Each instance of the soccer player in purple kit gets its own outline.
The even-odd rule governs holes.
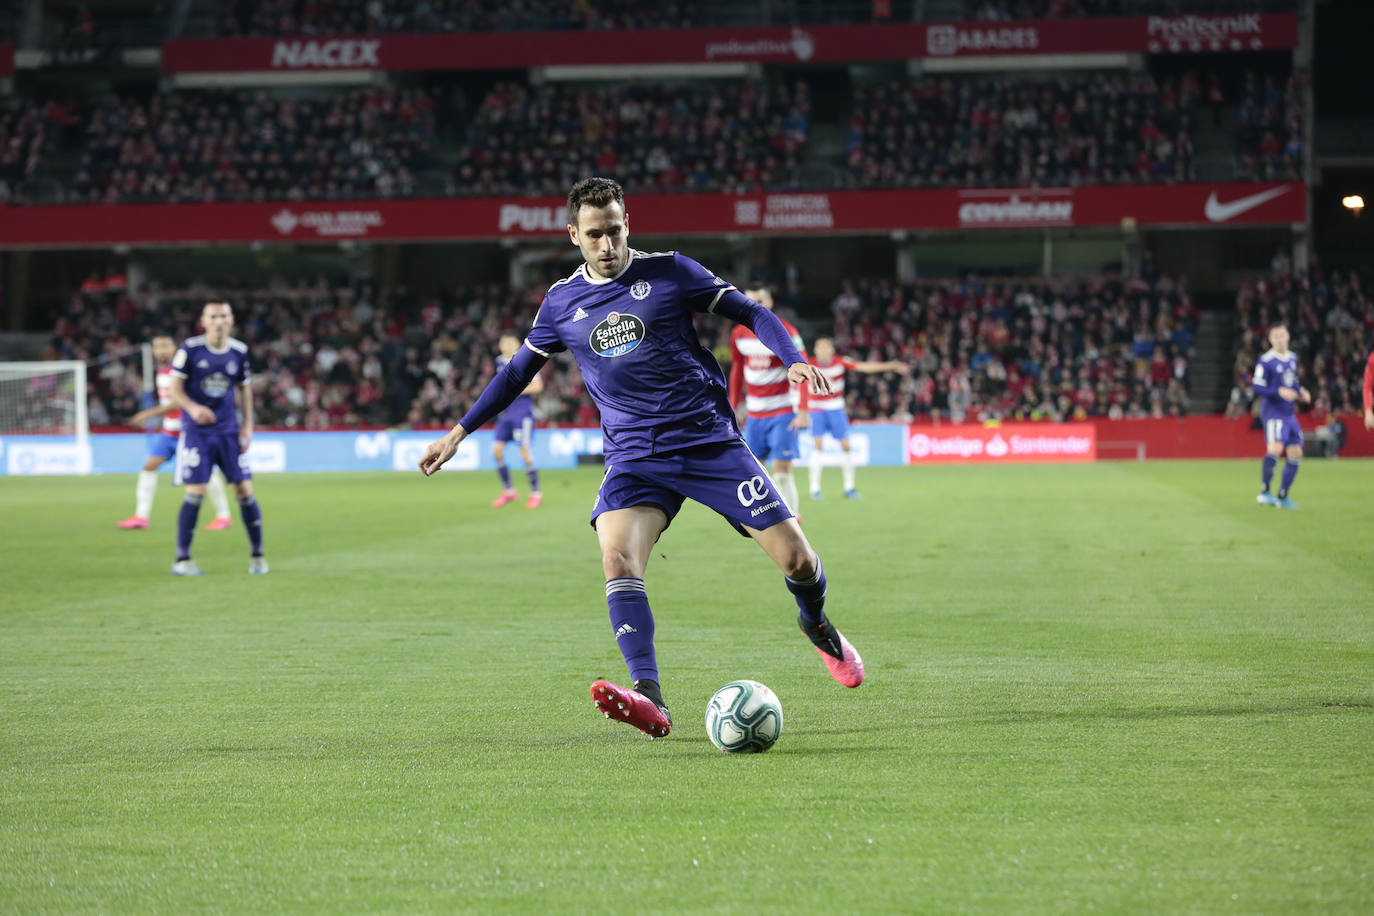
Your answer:
[[[174,576],[199,576],[205,574],[189,556],[199,509],[213,468],[217,465],[234,488],[251,547],[249,574],[267,574],[268,566],[263,554],[261,513],[254,496],[247,456],[253,430],[254,413],[246,344],[228,335],[234,320],[228,303],[206,303],[200,318],[205,334],[187,338],[173,356],[171,397],[183,410],[183,426],[177,452],[177,482],[186,484],[185,498],[179,514],[176,559],[171,569]],[[238,391],[244,419],[241,426],[235,408],[235,392]]]
[[[532,396],[543,392],[542,379],[536,375],[529,385],[498,417],[493,438],[493,456],[503,488],[501,493],[491,504],[493,508],[499,508],[518,499],[519,494],[513,487],[508,466],[505,461],[505,443],[515,441],[519,448],[531,489],[531,494],[525,505],[526,510],[537,508],[542,502],[538,472],[531,453],[535,423]],[[499,373],[521,348],[521,339],[513,333],[503,333],[499,340],[500,355],[495,364]]]
[[[1299,508],[1289,496],[1303,453],[1303,437],[1295,415],[1296,402],[1311,403],[1311,396],[1308,390],[1298,384],[1298,358],[1288,348],[1290,334],[1285,322],[1279,321],[1270,326],[1267,336],[1272,348],[1262,355],[1257,363],[1252,382],[1253,391],[1261,398],[1261,416],[1266,442],[1266,453],[1262,462],[1262,490],[1255,499],[1259,504],[1291,509]],[[1269,492],[1279,455],[1287,452],[1277,497]]]
[[[803,358],[780,320],[693,260],[674,252],[645,253],[628,248],[629,222],[620,185],[606,178],[587,178],[573,187],[568,198],[568,231],[586,261],[573,274],[550,287],[521,350],[492,380],[455,429],[428,447],[418,466],[429,477],[454,455],[462,440],[520,394],[554,351],[570,351],[601,414],[606,470],[590,519],[600,542],[611,626],[632,678],[632,690],[597,680],[590,690],[598,710],[658,738],[671,732],[671,719],[662,694],[653,639],[655,626],[643,580],[651,549],[688,497],[717,511],[739,532],[753,538],[779,567],[800,610],[798,622],[837,682],[857,688],[864,678],[863,660],[824,614],[827,584],[822,565],[771,478],[744,443],[728,398],[725,375],[694,329],[693,314],[707,311],[746,325],[787,364],[791,381],[828,394],[829,382]]]

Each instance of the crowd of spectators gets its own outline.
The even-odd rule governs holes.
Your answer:
[[[1301,73],[1294,73],[1285,81],[1271,75],[1261,76],[1252,71],[1245,74],[1237,111],[1237,174],[1241,177],[1260,180],[1299,180],[1303,178],[1304,156],[1304,78]]]
[[[412,193],[415,170],[427,164],[434,145],[437,99],[426,91],[369,88],[305,99],[280,98],[259,90],[190,90],[155,94],[146,101],[112,95],[99,103],[89,115],[79,168],[72,180],[70,199],[91,202],[244,200],[248,199],[319,199],[404,196]]]
[[[0,106],[0,202],[117,202],[332,199],[505,194],[561,195],[585,174],[614,175],[630,192],[674,190],[734,193],[822,186],[863,188],[1072,185],[1193,180],[1196,121],[1235,127],[1237,175],[1259,181],[1300,177],[1303,169],[1302,78],[1249,73],[1227,86],[1216,75],[1103,72],[1085,76],[1028,77],[930,76],[853,89],[844,160],[829,171],[809,157],[813,114],[809,84],[745,80],[703,84],[650,83],[609,85],[495,83],[469,101],[463,86],[353,89],[298,97],[257,90],[182,90],[137,98],[111,94],[84,108],[12,100]],[[49,162],[68,162],[64,175],[49,171]]]
[[[1113,183],[1187,180],[1193,176],[1193,118],[1201,100],[1201,85],[1195,76],[1157,80],[1148,73],[1099,73],[1090,77],[968,79],[947,77],[927,77],[856,91],[847,142],[847,179],[852,185],[893,187]]]
[[[1255,364],[1268,347],[1268,327],[1282,319],[1290,331],[1290,349],[1298,355],[1301,384],[1310,390],[1313,410],[1318,414],[1360,412],[1362,380],[1366,357],[1374,347],[1374,301],[1371,297],[1371,276],[1355,271],[1327,271],[1314,262],[1306,272],[1294,271],[1286,255],[1276,256],[1270,273],[1243,283],[1236,296],[1237,340],[1234,367],[1234,384],[1227,410],[1228,416],[1242,416],[1259,410],[1251,385]]]
[[[90,416],[93,426],[117,425],[137,410],[143,387],[138,345],[156,333],[190,337],[205,301],[228,300],[235,310],[237,336],[249,343],[260,426],[305,429],[382,426],[447,427],[472,403],[493,372],[499,334],[529,327],[542,290],[492,284],[424,298],[402,288],[382,290],[370,281],[333,282],[322,279],[291,282],[278,279],[262,287],[199,285],[175,290],[151,286],[137,292],[90,282],[57,317],[49,357],[90,362]],[[1188,408],[1186,382],[1196,315],[1186,290],[1166,278],[983,279],[969,278],[902,285],[886,280],[847,283],[825,319],[794,315],[809,337],[832,335],[840,353],[862,360],[903,360],[912,366],[912,375],[855,376],[849,383],[851,414],[858,419],[1068,419],[1089,416],[1132,417],[1182,415]],[[598,419],[574,361],[560,354],[545,371],[545,390],[535,404],[542,423],[594,426]],[[730,324],[704,317],[700,329],[725,361]]]
[[[689,28],[695,24],[690,14],[693,4],[659,3],[648,0],[511,0],[500,4],[476,0],[228,0],[222,18],[222,34],[233,36],[368,34],[399,32],[506,32],[546,30]]]
[[[503,330],[528,328],[538,303],[539,289],[514,290],[497,283],[430,297],[415,296],[404,288],[381,290],[369,281],[337,282],[321,278],[294,282],[278,279],[263,287],[205,284],[175,289],[153,286],[131,293],[119,285],[88,281],[57,318],[48,359],[81,359],[89,363],[90,421],[93,426],[119,425],[138,409],[144,387],[139,345],[161,332],[179,341],[195,333],[200,311],[206,301],[228,301],[235,311],[235,335],[249,344],[257,418],[260,426],[305,429],[388,426],[437,427],[452,425],[493,372],[497,338]],[[557,423],[596,423],[596,414],[582,388],[580,375],[570,360],[560,359],[546,374],[546,390],[540,401],[541,419]]]
[[[847,284],[832,304],[833,334],[838,352],[859,360],[904,360],[914,367],[911,376],[882,375],[860,376],[849,382],[851,415],[857,418],[984,420],[1002,418],[1063,420],[1097,416],[1136,418],[1185,415],[1188,411],[1187,377],[1198,314],[1182,284],[1147,271],[1143,278],[996,279],[975,277],[904,284],[883,280]]]
[[[716,86],[646,84],[591,88],[556,85],[532,87],[507,82],[492,88],[476,109],[459,154],[457,184],[460,191],[563,194],[572,184],[589,174],[615,175],[628,189],[743,191],[792,185],[809,132],[811,105],[806,83],[774,87],[754,80]]]

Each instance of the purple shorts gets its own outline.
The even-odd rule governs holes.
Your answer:
[[[1303,446],[1303,437],[1300,427],[1295,417],[1290,416],[1285,418],[1264,418],[1264,425],[1266,445],[1280,443],[1286,446]]]
[[[761,530],[794,517],[767,472],[741,439],[728,442],[691,447],[656,456],[619,461],[609,464],[593,507],[591,523],[595,529],[597,517],[603,512],[643,505],[655,505],[664,510],[670,524],[687,497],[716,511],[743,535],[745,526]]]
[[[535,419],[532,413],[514,412],[507,411],[498,418],[494,433],[494,442],[502,442],[515,441],[519,446],[527,448],[532,445]]]
[[[795,460],[801,455],[797,430],[789,428],[796,418],[796,414],[790,412],[772,417],[748,418],[744,430],[745,440],[750,450],[762,461],[777,460]]]
[[[203,431],[194,427],[185,427],[182,432],[177,447],[176,484],[208,484],[214,466],[220,467],[226,480],[232,484],[252,478],[247,455],[241,453],[237,430],[231,432]]]

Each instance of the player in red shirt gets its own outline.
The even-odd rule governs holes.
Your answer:
[[[141,428],[154,417],[162,417],[161,429],[148,435],[148,454],[136,483],[136,509],[134,515],[117,523],[117,527],[126,530],[147,529],[158,480],[157,473],[162,464],[174,457],[181,430],[181,411],[170,398],[171,362],[178,347],[172,337],[160,335],[151,340],[152,355],[157,366],[155,378],[158,405],[137,412],[129,421],[129,425]],[[216,518],[205,526],[207,530],[221,530],[231,527],[232,523],[223,477],[216,473],[207,489],[216,510]]]
[[[840,443],[844,493],[847,499],[860,499],[856,486],[855,470],[848,430],[848,420],[845,408],[845,380],[849,371],[869,374],[887,372],[910,373],[910,367],[899,361],[874,362],[853,360],[847,357],[838,357],[832,341],[828,338],[820,338],[815,341],[815,353],[811,363],[831,381],[831,393],[827,396],[811,396],[813,448],[810,466],[810,495],[813,500],[821,499],[822,451],[824,438],[827,433]]]
[[[772,476],[778,492],[791,510],[800,518],[800,508],[792,464],[800,455],[798,431],[809,426],[808,403],[808,386],[793,386],[788,380],[788,367],[744,325],[736,324],[731,335],[731,370],[729,380],[729,399],[737,412],[743,407],[747,415],[743,422],[746,445],[762,463],[771,462]],[[745,290],[745,295],[766,309],[773,310],[772,292],[765,287]],[[805,359],[806,353],[799,331],[784,320],[782,324]]]
[[[1362,393],[1364,416],[1364,425],[1367,430],[1374,430],[1374,351],[1371,351],[1366,366],[1363,378]]]

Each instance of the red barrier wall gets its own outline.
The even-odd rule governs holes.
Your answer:
[[[203,39],[170,40],[162,45],[162,64],[166,73],[295,70],[436,70],[518,68],[552,65],[727,62],[790,63],[1037,54],[1229,52],[1296,47],[1298,30],[1296,14],[1249,14],[1134,17],[1011,22],[891,23],[872,25],[617,31],[586,33],[554,32]]]
[[[1179,458],[1245,458],[1262,456],[1264,449],[1263,431],[1252,427],[1250,418],[1230,419],[1217,415],[1202,415],[1180,418],[1121,420],[1094,419],[1089,421],[1097,430],[1097,457],[1104,460],[1117,459],[1135,460],[1137,455],[1136,442],[1144,442],[1146,459]],[[1348,457],[1374,457],[1374,432],[1365,431],[1360,416],[1343,417],[1348,429],[1348,442],[1340,455]],[[1302,423],[1305,436],[1310,440],[1316,424],[1305,419]]]
[[[631,203],[637,236],[734,233],[767,234],[1120,226],[1127,218],[1142,226],[1278,225],[1306,220],[1306,187],[1300,183],[1200,183],[1032,189],[925,189],[733,194],[637,194]],[[562,198],[476,197],[472,198],[287,202],[248,202],[0,207],[0,246],[29,247],[210,242],[383,240],[390,241],[566,236],[566,201]]]

